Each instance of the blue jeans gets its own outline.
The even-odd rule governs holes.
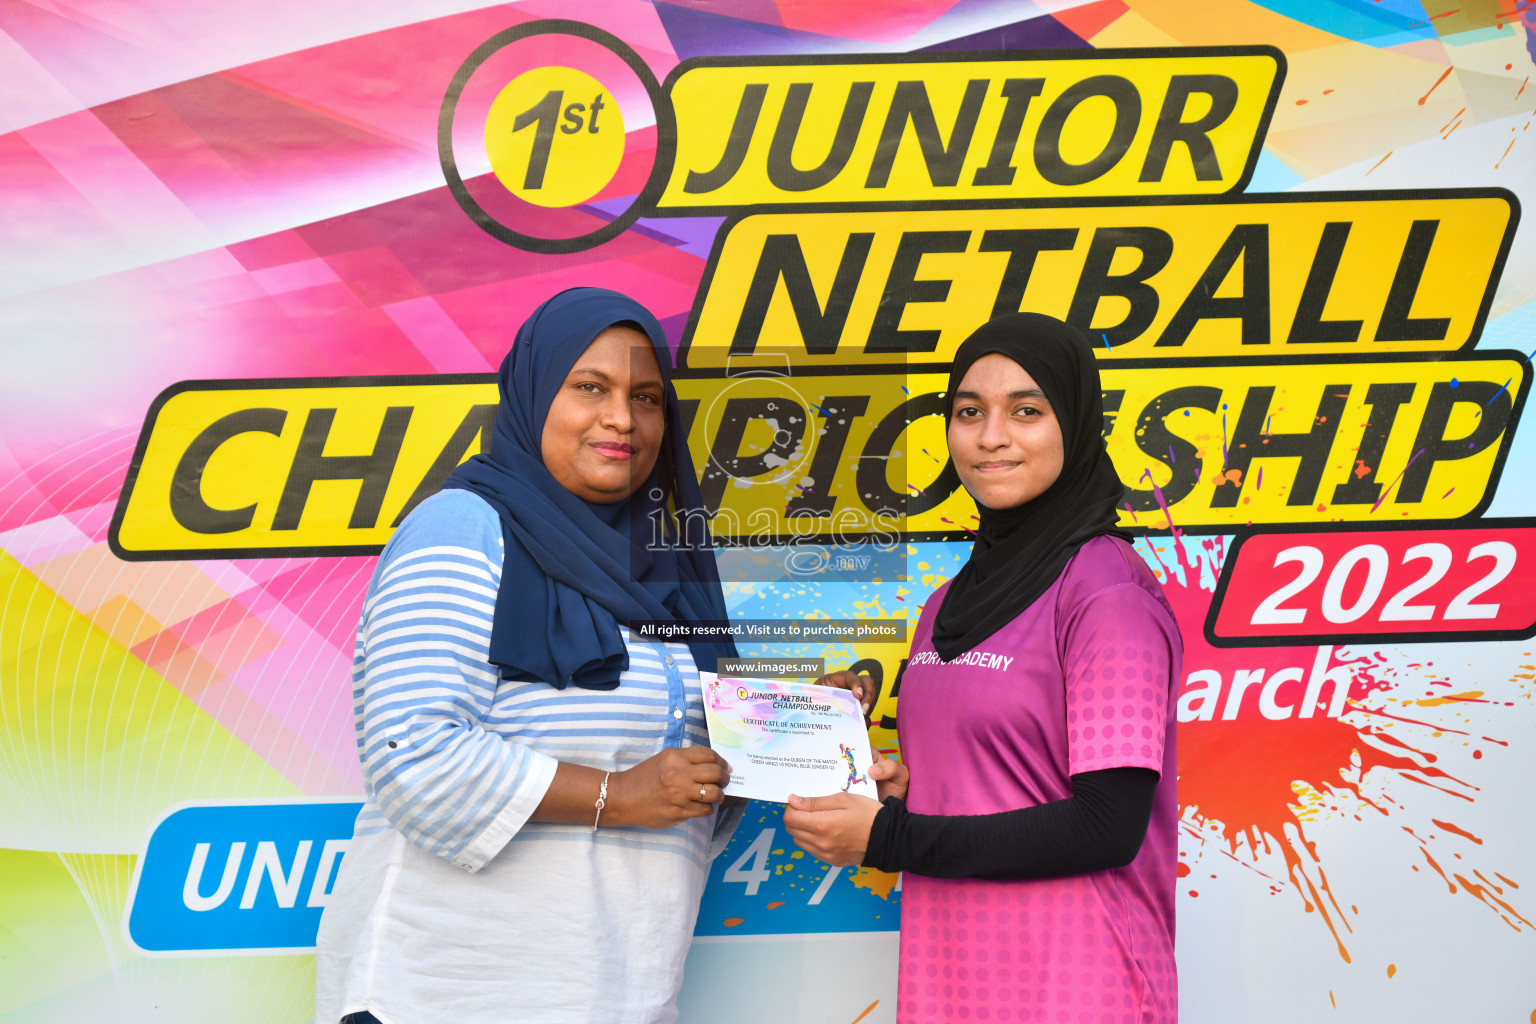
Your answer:
[[[370,1012],[363,1011],[357,1013],[346,1015],[341,1020],[341,1024],[381,1024]]]

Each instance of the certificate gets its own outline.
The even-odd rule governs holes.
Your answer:
[[[848,690],[795,681],[703,676],[705,713],[712,747],[731,765],[732,773],[725,794],[784,803],[790,794],[818,797],[847,791],[877,799],[876,786],[867,774],[873,758],[859,701]]]

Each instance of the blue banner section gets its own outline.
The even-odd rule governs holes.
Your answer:
[[[174,809],[154,828],[140,863],[126,913],[128,938],[145,953],[192,954],[219,952],[283,953],[313,950],[320,918],[346,850],[360,802],[193,804]],[[797,848],[783,825],[781,805],[753,801],[726,850],[712,865],[696,928],[698,936],[791,934],[896,930],[899,925],[900,877],[862,867],[830,868]]]
[[[139,864],[126,915],[129,939],[146,953],[195,953],[219,951],[292,952],[313,950],[320,917],[348,844],[361,802],[197,804],[180,807],[162,819],[151,835]]]
[[[695,931],[697,936],[799,934],[807,933],[893,931],[899,928],[900,876],[856,866],[831,868],[797,848],[782,822],[782,804],[752,801],[725,851],[713,863]]]

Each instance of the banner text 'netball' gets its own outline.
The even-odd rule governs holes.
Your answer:
[[[1504,190],[1459,190],[1363,197],[1342,193],[1197,202],[1016,210],[772,214],[749,216],[729,226],[715,252],[706,290],[681,358],[692,371],[747,362],[762,340],[790,350],[795,367],[947,365],[960,341],[991,316],[1024,309],[1054,315],[1085,331],[1106,358],[1262,356],[1282,351],[1311,355],[1453,350],[1473,344],[1481,330],[1518,217],[1515,198]],[[692,338],[709,339],[709,350],[692,351]]]

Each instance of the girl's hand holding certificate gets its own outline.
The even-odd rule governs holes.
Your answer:
[[[862,860],[871,824],[881,804],[865,795],[840,793],[827,796],[790,795],[783,821],[797,845],[819,859],[834,865],[859,864]],[[898,761],[886,757],[876,750],[867,775],[876,784],[879,801],[891,796],[905,799],[910,776],[907,768]],[[843,670],[820,677],[817,684],[849,690],[859,702],[867,722],[875,699],[875,684],[869,676]]]
[[[825,675],[814,684],[762,679],[705,678],[705,707],[712,747],[733,765],[726,797],[741,796],[787,803],[783,822],[798,845],[820,859],[838,866],[861,861],[872,822],[881,805],[877,798],[905,797],[909,775],[905,766],[870,749],[866,722],[874,700],[873,680],[848,670]]]
[[[858,864],[862,862],[874,818],[880,809],[881,803],[866,796],[840,792],[832,796],[816,797],[791,796],[783,816],[784,824],[797,845],[819,859],[833,865]],[[904,765],[875,751],[875,759],[867,774],[876,782],[881,800],[892,796],[904,800],[910,776]]]

